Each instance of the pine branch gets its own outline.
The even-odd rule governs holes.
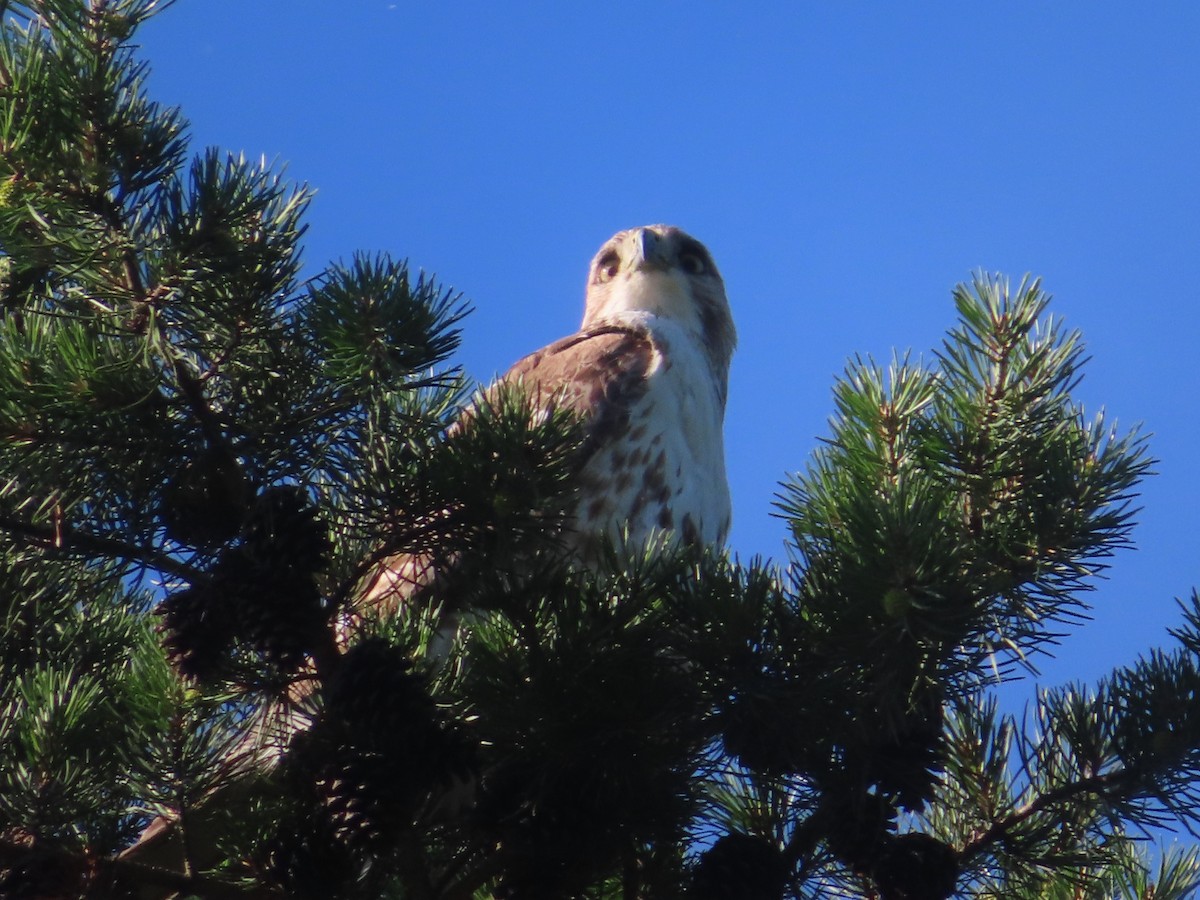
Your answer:
[[[889,897],[948,896],[965,860],[995,862],[1016,880],[1038,865],[1072,886],[1083,854],[1118,844],[1121,824],[1197,815],[1200,674],[1190,659],[1156,656],[1087,696],[1044,696],[1036,738],[990,712],[945,718],[1007,664],[1055,639],[1047,624],[1072,619],[1104,558],[1128,541],[1133,491],[1148,466],[1140,441],[1086,421],[1070,394],[1079,380],[1083,344],[1048,318],[1040,283],[980,276],[954,293],[960,319],[930,365],[899,355],[889,367],[855,358],[836,387],[832,438],[780,499],[796,550],[788,588],[764,566],[608,548],[582,572],[562,561],[559,543],[577,467],[571,423],[532,416],[527,398],[491,394],[451,427],[463,394],[445,363],[457,346],[462,300],[385,256],[360,255],[296,288],[306,195],[263,167],[212,150],[184,169],[183,120],[145,100],[128,36],[156,5],[148,0],[45,0],[3,32],[0,227],[4,303],[27,320],[5,331],[3,476],[17,508],[0,516],[14,586],[0,700],[21,715],[0,724],[0,795],[7,821],[44,824],[0,839],[0,864],[14,871],[38,855],[82,882],[226,898],[279,896],[222,878],[101,858],[127,840],[128,819],[148,808],[178,814],[185,859],[208,860],[206,823],[229,845],[264,848],[271,872],[237,870],[240,851],[216,862],[254,877],[334,892],[358,880],[424,899],[466,900],[495,885],[528,895],[803,896],[826,886]],[[393,553],[429,559],[443,570],[406,609],[348,610],[370,570]],[[163,599],[165,654],[141,606],[120,591],[133,565],[188,583]],[[214,788],[236,789],[262,747],[278,738],[279,769],[226,807],[211,806]],[[449,666],[418,654],[432,642],[443,609],[469,612]],[[102,761],[80,749],[97,721],[119,736]],[[470,813],[451,809],[450,788],[479,782]],[[106,561],[112,597],[89,606],[99,561]],[[60,774],[62,791],[27,776],[33,759]],[[1181,639],[1194,657],[1200,644],[1200,600]],[[364,615],[338,646],[332,621],[348,611]],[[81,850],[42,846],[43,834],[77,834]],[[260,708],[290,687],[295,706]]]
[[[89,556],[123,560],[147,566],[182,579],[190,583],[204,582],[207,578],[204,572],[155,547],[144,545],[136,545],[113,538],[92,534],[62,522],[41,526],[0,514],[0,528],[11,534],[34,540],[43,546],[66,550],[79,550]]]
[[[970,836],[959,851],[963,859],[969,859],[995,844],[1004,844],[1010,833],[1027,820],[1060,804],[1067,804],[1079,798],[1091,796],[1105,797],[1134,781],[1128,771],[1119,769],[1081,779],[1077,781],[1062,785],[1040,794],[1009,814],[997,820],[984,830]]]
[[[439,895],[435,892],[428,863],[418,835],[409,831],[399,837],[397,852],[400,863],[400,874],[405,890],[405,897],[414,900],[435,900]]]
[[[439,884],[436,895],[440,900],[473,900],[483,888],[503,873],[508,862],[507,855],[502,848],[489,848],[490,852],[481,860],[466,871],[453,873],[453,879]],[[477,855],[477,851],[473,850],[464,855]]]
[[[80,897],[90,888],[101,887],[102,891],[115,883],[126,889],[138,887],[161,889],[165,894],[194,895],[217,900],[282,900],[282,893],[256,885],[244,885],[204,874],[188,874],[119,858],[97,858],[85,852],[74,852],[62,847],[48,846],[41,843],[27,843],[0,836],[0,866],[20,867],[28,863],[40,868],[49,864],[57,870],[53,877],[57,885],[67,881],[78,888]]]
[[[200,426],[209,450],[217,454],[223,464],[236,471],[240,466],[237,455],[222,423],[213,410],[204,391],[201,381],[188,370],[183,358],[170,344],[165,324],[157,320],[159,347],[193,416]]]
[[[131,322],[131,331],[140,331],[139,323],[164,295],[163,286],[151,288],[145,283],[133,236],[129,233],[123,208],[104,189],[83,197],[86,206],[99,215],[109,231],[113,244],[121,248],[119,252],[124,289],[128,292],[129,302],[137,312]],[[150,316],[156,327],[156,344],[174,378],[189,409],[199,425],[210,449],[220,455],[226,464],[234,467],[238,465],[237,457],[220,420],[214,412],[204,391],[201,379],[189,371],[182,356],[173,348],[166,324],[160,317]],[[103,12],[104,2],[97,0],[92,12],[97,16]],[[88,133],[91,140],[98,140],[99,128],[102,123]],[[99,148],[93,147],[92,153],[99,156]]]

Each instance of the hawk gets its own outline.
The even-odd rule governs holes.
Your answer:
[[[674,226],[651,225],[618,232],[601,247],[591,264],[581,330],[519,360],[497,383],[517,382],[546,408],[569,408],[580,416],[585,433],[573,508],[566,520],[565,547],[584,563],[604,537],[628,539],[635,547],[661,531],[686,544],[719,546],[725,542],[731,517],[722,435],[729,366],[737,339],[721,276],[703,244]],[[385,557],[367,576],[351,618],[374,606],[394,608],[434,580],[431,560],[409,554]],[[244,754],[251,763],[276,763],[291,734],[312,724],[308,686],[301,685],[284,712],[272,706],[249,727]],[[175,865],[181,852],[172,820],[161,816],[122,857],[152,864]],[[448,648],[459,622],[457,611],[443,619],[429,655],[440,658]],[[347,642],[354,622],[346,621],[340,639]]]
[[[569,510],[564,544],[584,563],[603,538],[626,539],[636,546],[661,531],[671,540],[696,545],[723,545],[730,527],[731,507],[724,460],[723,425],[730,362],[736,343],[736,334],[722,278],[705,246],[675,226],[651,225],[618,232],[601,246],[590,266],[581,330],[519,360],[496,384],[518,383],[545,408],[569,408],[582,419],[584,433],[574,510]],[[396,604],[432,580],[429,561],[405,553],[386,558],[369,574],[357,608]]]

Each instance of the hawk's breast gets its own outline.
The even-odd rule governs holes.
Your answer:
[[[643,542],[656,530],[673,532],[677,538],[689,544],[722,545],[729,530],[731,513],[723,450],[724,391],[705,352],[692,334],[670,321],[648,316],[649,321],[638,323],[650,333],[651,356],[637,391],[631,392],[616,428],[599,445],[582,470],[576,529],[582,538],[606,534],[618,539],[625,530],[634,543]]]

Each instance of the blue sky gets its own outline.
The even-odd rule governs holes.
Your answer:
[[[954,317],[949,291],[975,269],[1042,276],[1055,313],[1083,331],[1092,358],[1078,395],[1086,405],[1150,432],[1159,474],[1145,484],[1136,551],[1120,554],[1094,599],[1096,617],[1042,666],[1044,684],[1097,677],[1167,639],[1164,629],[1179,618],[1173,599],[1200,584],[1200,429],[1197,425],[1200,217],[1200,5],[1113,3],[523,3],[311,2],[307,0],[181,0],[140,32],[155,99],[184,107],[197,149],[212,145],[286,163],[288,177],[316,188],[305,255],[311,272],[361,249],[388,251],[461,291],[474,304],[459,362],[483,381],[528,352],[576,328],[580,318],[587,262],[612,231],[649,222],[677,223],[708,244],[725,278],[739,330],[726,430],[735,522],[730,544],[740,555],[782,557],[784,526],[771,516],[773,493],[786,473],[801,469],[827,428],[833,379],[851,355],[934,348]]]

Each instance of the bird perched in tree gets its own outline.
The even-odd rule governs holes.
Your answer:
[[[641,544],[658,531],[683,544],[721,546],[729,532],[731,512],[722,434],[730,362],[737,341],[723,280],[706,248],[697,240],[674,226],[652,225],[621,231],[604,243],[591,263],[581,330],[519,360],[487,393],[494,394],[500,386],[518,384],[543,410],[568,409],[580,417],[585,437],[579,454],[574,508],[568,511],[564,543],[574,556],[586,564],[606,537]],[[383,559],[369,575],[357,606],[361,610],[377,606],[394,608],[435,578],[435,562],[419,555],[399,553]]]
[[[517,385],[543,411],[566,409],[578,416],[583,434],[574,468],[573,508],[565,510],[562,543],[576,560],[589,565],[607,538],[640,546],[659,532],[675,543],[718,547],[726,541],[731,515],[722,434],[729,371],[736,335],[722,279],[705,246],[676,227],[654,224],[617,233],[600,248],[590,268],[581,330],[519,360],[484,396],[494,396],[504,385]],[[364,658],[382,655],[389,689],[370,694],[395,700],[409,675],[392,664],[394,654],[376,641],[350,641],[355,620],[374,609],[393,610],[434,582],[441,559],[409,552],[386,555],[370,572],[340,631],[348,650],[326,705],[343,706],[337,698],[349,694],[359,708],[363,689],[342,689]],[[303,684],[287,704],[268,707],[254,722],[238,752],[251,766],[276,763],[295,734],[332,727],[312,705],[309,686]],[[124,858],[177,868],[183,856],[174,821],[165,817],[152,824]],[[335,758],[317,770],[325,787],[357,784],[354,779],[326,777],[330,771],[352,768],[359,759],[350,752],[346,759]],[[462,610],[448,610],[439,625],[441,651],[446,649]],[[194,813],[191,830],[193,856],[202,854],[206,824]],[[446,797],[470,794],[474,784],[444,790],[437,802],[443,807],[470,802]],[[451,431],[471,428],[470,409]]]

